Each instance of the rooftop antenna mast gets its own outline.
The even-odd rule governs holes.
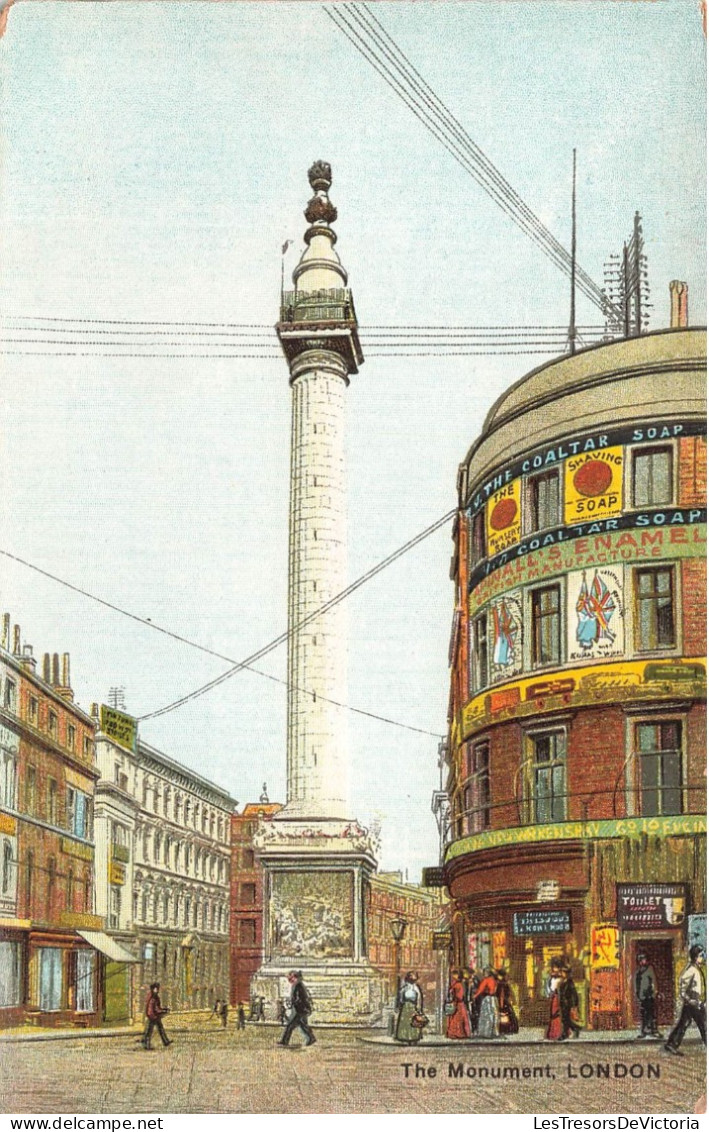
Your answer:
[[[576,147],[573,152],[572,197],[572,224],[571,247],[571,270],[570,317],[568,337],[569,350],[571,355],[575,355],[576,349],[577,332],[576,321]]]

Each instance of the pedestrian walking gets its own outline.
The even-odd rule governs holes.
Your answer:
[[[481,1001],[475,996],[484,975],[479,969],[475,969],[472,974],[469,986],[469,999],[468,1003],[471,1027],[471,1035],[477,1034]]]
[[[498,979],[497,992],[499,1011],[499,1030],[501,1035],[517,1034],[519,1030],[519,1025],[513,1003],[513,993],[507,977],[507,972],[503,969],[497,972]]]
[[[495,972],[490,966],[483,968],[483,977],[475,993],[475,997],[480,1003],[477,1032],[477,1036],[486,1039],[499,1037],[499,1005],[497,995],[497,978]]]
[[[287,1011],[285,1002],[282,998],[278,998],[276,1006],[276,1019],[278,1024],[285,1025],[287,1018]]]
[[[222,1027],[226,1028],[228,1019],[228,1004],[226,1000],[216,999],[212,1014],[221,1023]]]
[[[453,1040],[470,1038],[472,1034],[468,1009],[465,996],[465,990],[462,971],[452,971],[445,1011],[447,1017],[446,1026],[446,1038]]]
[[[705,950],[699,945],[693,945],[689,951],[689,960],[680,977],[679,984],[679,992],[681,1003],[680,1015],[664,1046],[665,1051],[681,1056],[680,1046],[690,1024],[694,1022],[698,1028],[702,1041],[706,1047],[706,993],[704,965],[705,961]]]
[[[562,969],[563,963],[560,958],[552,958],[550,965],[550,974],[546,983],[546,992],[550,1002],[549,1021],[545,1036],[546,1040],[558,1041],[563,1038],[563,1026],[561,1018],[560,987],[562,980]]]
[[[561,969],[561,981],[559,985],[559,1001],[562,1030],[562,1040],[567,1040],[571,1035],[578,1040],[582,1028],[578,1022],[579,995],[569,965],[564,965]]]
[[[404,1044],[414,1044],[421,1040],[423,1027],[415,1024],[415,1020],[423,1017],[423,996],[416,972],[408,971],[397,994],[397,1013],[394,1034],[395,1040]]]
[[[291,971],[288,976],[288,981],[291,987],[291,994],[290,998],[291,1014],[278,1044],[282,1046],[288,1046],[291,1037],[296,1027],[300,1028],[305,1037],[305,1045],[312,1045],[317,1040],[309,1024],[308,1019],[313,1009],[311,996],[302,981],[302,971]]]
[[[650,1037],[658,1039],[662,1037],[657,1028],[657,980],[655,972],[646,954],[639,951],[637,955],[637,968],[635,976],[635,992],[640,1008],[640,1032],[637,1038],[642,1039]]]
[[[240,1001],[237,1008],[237,1030],[244,1030],[245,1026],[246,1016],[244,1003]]]
[[[167,1036],[163,1026],[162,1019],[170,1010],[162,1007],[159,994],[160,988],[160,983],[152,983],[150,987],[150,992],[146,1002],[145,1012],[147,1021],[142,1041],[143,1047],[147,1050],[151,1049],[151,1039],[153,1031],[156,1027],[165,1048],[173,1043]]]

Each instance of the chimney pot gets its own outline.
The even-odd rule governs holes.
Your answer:
[[[19,625],[15,625],[13,628],[13,655],[20,655],[21,651],[21,630]]]
[[[60,680],[59,655],[55,652],[52,657],[52,678],[51,683],[55,686],[59,686]]]
[[[688,283],[678,280],[674,280],[669,283],[671,301],[670,324],[671,328],[688,328]]]
[[[51,659],[49,653],[43,653],[43,663],[42,668],[43,678],[46,683],[51,683]]]
[[[2,638],[2,647],[8,651],[10,647],[10,620],[11,622],[10,614],[6,612],[3,615]]]
[[[62,657],[62,686],[65,688],[71,688],[70,673],[70,653],[64,653]]]

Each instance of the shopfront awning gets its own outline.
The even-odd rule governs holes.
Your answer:
[[[103,932],[97,931],[86,931],[82,930],[77,933],[94,948],[112,960],[124,963],[136,963],[140,960],[124,948],[116,941]]]

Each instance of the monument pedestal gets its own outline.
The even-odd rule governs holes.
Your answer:
[[[260,826],[254,840],[264,872],[264,960],[252,983],[252,995],[265,998],[267,1018],[273,1020],[278,1016],[278,1001],[289,999],[288,971],[299,970],[313,1000],[313,1026],[322,1023],[365,1026],[380,1021],[385,993],[384,979],[368,962],[366,932],[366,890],[369,877],[376,866],[372,837],[354,821],[277,818]]]

